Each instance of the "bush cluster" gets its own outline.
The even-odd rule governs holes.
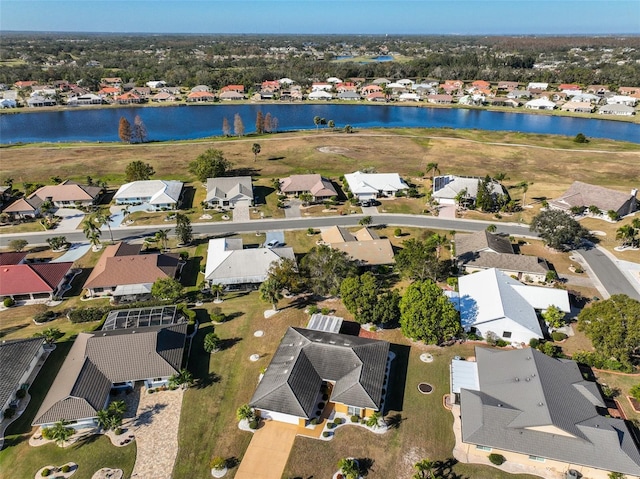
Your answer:
[[[632,368],[624,365],[614,358],[607,358],[597,352],[579,351],[573,355],[572,359],[577,362],[599,369],[603,369],[626,372],[632,372]]]
[[[557,342],[565,340],[568,336],[566,334],[556,331],[554,331],[551,335],[553,341]]]
[[[355,415],[352,415],[350,419],[352,423],[356,423],[359,422],[360,419],[359,416]]]
[[[489,459],[492,464],[497,465],[502,465],[505,461],[506,463],[506,459],[503,455],[493,453],[489,455]]]
[[[53,311],[48,310],[35,314],[33,318],[34,322],[39,323],[45,323],[52,320],[56,318],[56,313]]]
[[[70,310],[67,314],[68,319],[73,323],[81,323],[99,321],[103,319],[107,315],[111,308],[103,307],[90,307],[88,308],[82,308],[74,309]]]
[[[21,399],[25,397],[27,393],[26,390],[21,388],[16,391],[16,397],[19,399]]]
[[[14,304],[15,306],[15,301],[10,297],[6,297],[5,299],[4,297],[3,303],[4,307],[12,307]]]
[[[46,477],[50,475],[51,473],[50,469],[46,468],[44,469],[43,469],[41,473],[42,477]]]
[[[61,467],[61,472],[66,473],[70,471],[70,466],[67,464],[66,464]]]

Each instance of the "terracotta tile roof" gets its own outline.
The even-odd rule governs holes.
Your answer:
[[[289,177],[280,180],[280,188],[283,193],[310,192],[315,197],[328,197],[337,195],[337,193],[330,181],[322,177],[318,174],[308,174],[304,175],[292,175]]]
[[[123,254],[119,252],[119,248],[126,248],[130,246],[119,243],[107,247],[85,283],[83,288],[113,287],[119,285],[141,284],[152,283],[159,279],[167,277],[174,277],[178,267],[179,258],[178,254]]]
[[[98,94],[104,94],[106,95],[119,93],[120,91],[120,89],[116,87],[103,87],[99,92],[98,90]]]
[[[197,91],[189,93],[188,98],[192,99],[195,98],[214,98],[214,94],[204,91]]]
[[[62,262],[60,263],[48,263],[5,265],[0,268],[0,296],[5,296],[35,293],[51,293],[62,281],[64,277],[69,271],[74,263],[70,262]]]
[[[20,198],[12,203],[6,208],[4,210],[5,213],[18,213],[29,212],[33,213],[38,209],[43,202],[43,200],[39,198]]]
[[[36,197],[45,200],[50,197],[53,202],[68,201],[84,201],[93,200],[98,197],[102,189],[96,186],[90,186],[80,185],[68,180],[57,185],[48,185],[41,188],[28,197],[30,200]]]

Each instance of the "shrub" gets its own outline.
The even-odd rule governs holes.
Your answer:
[[[320,404],[319,402],[317,408],[321,410],[325,407],[325,403],[324,402],[320,402]]]
[[[322,435],[326,438],[330,436],[330,432],[328,431],[323,431]]]
[[[196,316],[196,313],[188,308],[186,304],[184,303],[179,303],[177,306],[177,310],[181,312],[180,313],[184,315],[190,325],[195,323]]]
[[[318,421],[319,420],[315,417],[311,419],[310,422],[311,425],[317,425]]]
[[[499,347],[505,347],[511,344],[501,338],[496,341],[496,346]]]
[[[324,393],[322,396],[322,400],[324,401],[328,400],[329,397],[328,394]]]
[[[376,332],[378,329],[376,325],[372,325],[370,328],[371,333],[372,332]]]
[[[256,419],[254,419],[249,422],[249,428],[253,430],[257,429],[258,425],[258,420]]]
[[[336,426],[336,424],[331,422],[327,423],[327,428],[330,429],[334,429]]]
[[[541,341],[537,338],[531,338],[529,342],[529,346],[532,348],[536,348],[539,346],[540,342]]]
[[[10,419],[14,417],[16,413],[16,409],[11,407],[4,410],[3,417],[6,419]]]
[[[148,388],[148,392],[149,394],[153,394],[155,391],[155,389],[151,388],[149,390]]]
[[[565,340],[568,336],[565,334],[560,332],[554,331],[551,335],[553,341],[557,342]]]
[[[81,308],[70,310],[67,314],[68,319],[73,323],[80,323],[98,321],[102,320],[105,315],[110,311],[110,308],[102,307],[90,307],[88,308]]]
[[[502,465],[505,461],[506,463],[506,459],[503,455],[493,453],[489,455],[489,459],[492,464],[497,465]]]
[[[359,416],[355,415],[352,415],[350,419],[352,423],[356,423],[359,422],[360,419]]]
[[[122,428],[119,427],[114,430],[115,435],[119,436],[119,434],[120,436],[123,432]]]
[[[213,457],[210,463],[211,470],[212,469],[221,470],[225,468],[226,466],[226,460],[219,456],[215,456],[217,457]]]
[[[318,313],[320,310],[317,305],[310,305],[308,309],[309,314],[312,315]]]
[[[16,391],[16,397],[19,399],[21,399],[25,397],[26,395],[26,390],[21,388]]]
[[[61,467],[61,472],[66,473],[70,471],[70,466],[67,464],[66,464]]]
[[[322,307],[320,311],[322,315],[329,315],[330,311],[330,309],[326,307]]]
[[[6,297],[3,301],[4,308],[5,307],[11,307],[16,304],[12,297]]]
[[[34,322],[39,323],[44,323],[52,320],[56,317],[56,313],[53,311],[48,310],[35,314],[33,318]]]
[[[394,236],[399,237],[402,235],[402,232],[400,228],[396,228],[394,231]]]
[[[630,395],[637,400],[639,400],[640,402],[640,384],[637,384],[630,389]]]
[[[189,256],[189,253],[186,251],[183,251],[179,252],[180,259],[184,261],[188,260]]]
[[[42,477],[46,477],[50,475],[51,473],[50,469],[46,468],[44,469],[43,469],[41,473]]]
[[[342,418],[335,418],[334,421],[335,424],[338,425],[342,424],[344,421],[344,419]]]

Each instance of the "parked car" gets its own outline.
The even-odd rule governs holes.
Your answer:
[[[265,244],[266,247],[271,249],[277,247],[282,246],[282,242],[281,244],[278,240],[271,240]]]

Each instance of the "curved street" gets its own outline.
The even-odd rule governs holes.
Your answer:
[[[275,230],[302,230],[332,226],[358,226],[359,222],[365,215],[358,215],[253,220],[242,222],[192,223],[194,234],[202,237]],[[442,218],[419,215],[395,214],[379,214],[372,217],[372,226],[381,225],[428,228],[450,231],[474,232],[483,230],[490,224],[495,224],[497,228],[496,232],[512,236],[538,238],[537,234],[530,231],[528,225],[511,223],[494,223],[487,221]],[[588,266],[609,294],[625,294],[640,301],[640,285],[634,286],[612,260],[599,249],[594,247],[586,247],[577,251],[584,259]],[[0,235],[0,246],[6,247],[10,240],[20,238],[26,239],[30,245],[46,245],[46,238],[58,235],[64,235],[70,243],[86,243],[85,235],[79,230],[67,231],[55,230],[50,232],[17,233]],[[112,228],[114,240],[132,240],[150,236],[160,229],[173,228],[175,224],[129,227]]]

